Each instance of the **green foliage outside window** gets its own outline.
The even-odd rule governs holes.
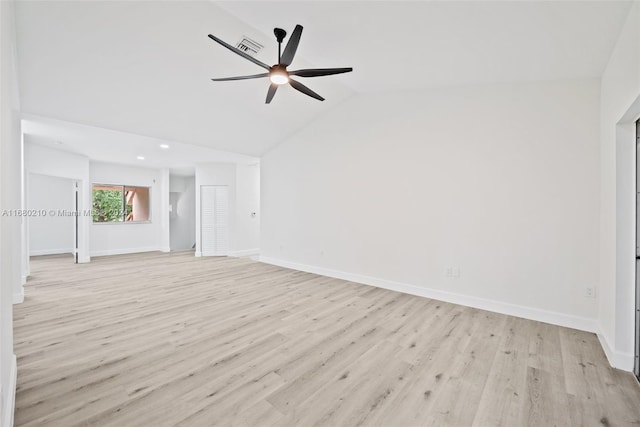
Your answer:
[[[121,188],[115,189],[93,189],[93,222],[116,222],[123,221],[123,214],[122,210],[123,202],[123,194]],[[130,206],[127,206],[127,211],[130,211]]]

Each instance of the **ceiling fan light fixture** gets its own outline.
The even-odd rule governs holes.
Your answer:
[[[289,77],[287,72],[282,70],[275,70],[271,72],[269,76],[272,83],[279,85],[285,84],[289,82]]]

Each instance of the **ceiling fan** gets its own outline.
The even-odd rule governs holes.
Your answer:
[[[232,46],[215,36],[209,34],[208,37],[240,56],[269,71],[260,74],[222,78],[213,78],[212,81],[226,81],[250,79],[269,77],[271,82],[266,97],[266,103],[269,104],[273,98],[279,86],[288,83],[295,89],[309,96],[324,102],[324,98],[301,83],[291,78],[291,76],[305,77],[316,77],[351,72],[353,68],[339,68],[305,69],[290,71],[286,69],[293,61],[301,36],[303,28],[301,25],[297,25],[291,35],[283,52],[281,52],[281,45],[287,33],[284,29],[279,28],[275,28],[274,32],[278,45],[278,63],[272,66],[270,66],[251,56],[239,49]]]

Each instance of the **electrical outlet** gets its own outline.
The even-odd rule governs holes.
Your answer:
[[[460,268],[458,267],[454,267],[452,270],[452,276],[456,278],[459,278],[461,273],[460,272]]]
[[[595,298],[596,294],[595,288],[593,287],[586,287],[585,290],[585,297],[590,298]]]

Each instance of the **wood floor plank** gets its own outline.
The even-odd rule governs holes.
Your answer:
[[[194,257],[192,252],[148,253],[94,258],[90,264],[74,265],[70,256],[33,257],[24,303],[14,307],[14,333],[18,367],[15,426],[292,426],[423,426],[630,426],[640,424],[640,388],[632,374],[610,368],[594,334],[478,310],[238,258]]]
[[[527,376],[528,394],[529,398],[521,408],[521,423],[532,426],[556,426],[571,425],[570,412],[565,409],[570,406],[570,395],[565,392],[566,389],[559,332],[558,328],[542,323],[536,323],[534,327],[529,347],[529,356]]]
[[[527,391],[527,375],[529,347],[534,322],[528,320],[516,318],[510,318],[506,325],[491,368],[491,374],[485,386],[473,424],[477,426],[493,425],[502,426],[519,425],[521,409],[529,397]]]

